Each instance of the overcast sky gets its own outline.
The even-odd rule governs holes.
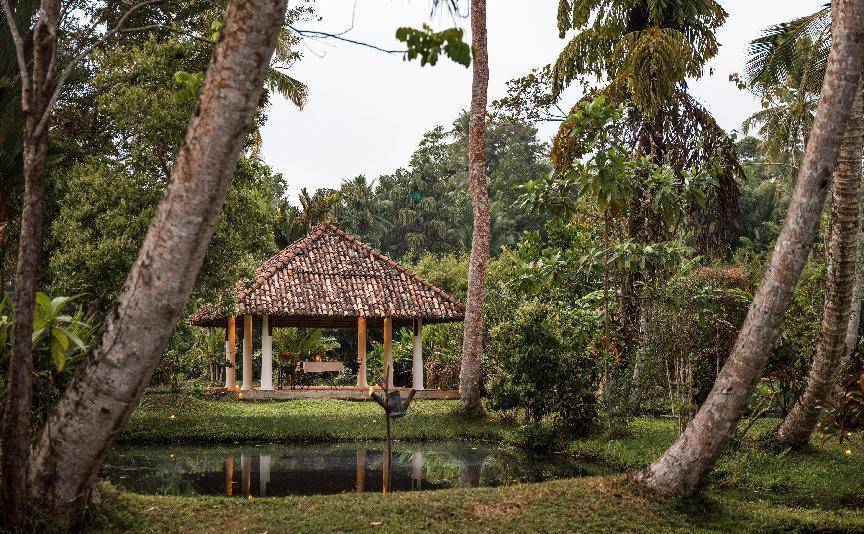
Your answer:
[[[306,40],[301,47],[304,57],[290,73],[310,86],[309,104],[301,111],[277,96],[263,132],[263,158],[288,181],[293,202],[300,188],[336,187],[342,179],[362,174],[372,179],[406,165],[422,134],[439,124],[449,125],[469,105],[471,71],[444,58],[434,67],[419,67],[419,63],[403,61],[402,55],[384,53],[345,43]],[[707,65],[715,72],[691,83],[691,91],[726,130],[737,129],[745,118],[758,108],[759,102],[727,81],[730,73],[743,71],[746,44],[766,26],[817,10],[826,0],[719,0],[730,16],[717,34],[721,47],[718,56]],[[533,68],[553,62],[566,41],[558,39],[556,24],[557,0],[491,0],[487,1],[490,67],[490,101],[505,95],[507,81],[525,74]],[[395,29],[401,26],[419,27],[424,21],[439,29],[454,25],[450,17],[429,18],[430,0],[317,0],[316,13],[322,19],[298,24],[301,28],[337,32],[352,28],[346,37],[394,49],[404,48],[394,38]],[[556,125],[540,126],[542,140],[551,139]],[[580,95],[570,93],[562,101],[568,109]],[[466,41],[470,41],[467,18],[456,21],[466,28]]]

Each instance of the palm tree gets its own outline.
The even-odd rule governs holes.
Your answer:
[[[666,493],[683,494],[696,492],[706,476],[713,468],[732,436],[749,402],[777,335],[779,327],[807,258],[811,242],[815,234],[848,117],[859,83],[864,52],[864,2],[836,2],[833,12],[832,44],[823,83],[822,97],[811,131],[796,186],[783,227],[735,344],[709,395],[679,438],[661,457],[634,477],[642,485]]]
[[[368,181],[364,175],[359,175],[350,180],[344,181],[339,190],[339,201],[334,210],[334,217],[341,227],[358,236],[373,246],[380,247],[379,239],[383,229],[388,223],[382,215],[380,207],[380,201],[374,187],[374,181]]]
[[[290,101],[300,109],[304,107],[308,97],[308,86],[285,73],[300,57],[300,53],[296,49],[299,39],[296,33],[287,27],[283,27],[280,32],[273,58],[265,80],[268,89],[281,95]]]
[[[78,523],[106,451],[137,404],[178,319],[186,305],[225,200],[248,129],[261,98],[262,87],[285,12],[285,1],[231,0],[225,14],[225,38],[218,40],[202,85],[196,114],[191,118],[184,143],[178,150],[170,181],[115,307],[105,320],[89,354],[39,430],[35,429],[30,463],[25,463],[29,488],[23,484],[14,488],[31,507],[59,522]]]
[[[846,127],[833,177],[832,202],[828,248],[828,276],[820,335],[804,392],[776,431],[774,436],[785,445],[799,448],[807,445],[824,406],[831,402],[839,366],[848,354],[847,337],[850,325],[857,324],[857,319],[851,318],[853,289],[856,283],[859,228],[859,194],[862,175],[861,160],[864,149],[864,110],[859,86]],[[792,116],[785,123],[807,122],[799,120],[801,103],[815,100],[815,88],[824,76],[826,58],[831,41],[830,34],[831,7],[827,6],[817,12],[771,28],[751,44],[751,57],[747,67],[752,86],[763,94],[790,92],[798,95],[791,113],[778,115]],[[805,139],[781,139],[773,142],[782,147],[785,141],[792,145],[784,151],[794,153]]]
[[[749,58],[745,67],[749,88],[763,99],[763,109],[750,117],[742,124],[745,131],[758,126],[767,162],[778,164],[789,164],[795,177],[812,122],[824,74],[830,40],[831,10],[829,5],[809,15],[771,27],[749,45]]]
[[[571,29],[578,31],[561,52],[551,72],[552,95],[557,99],[563,89],[575,81],[592,77],[603,83],[602,87],[588,92],[570,113],[577,113],[580,105],[602,95],[609,106],[625,106],[625,131],[621,135],[628,151],[649,157],[655,165],[669,167],[681,178],[690,169],[710,172],[720,184],[709,193],[707,209],[695,202],[688,207],[684,222],[693,235],[694,244],[702,253],[725,242],[725,237],[738,213],[738,177],[744,177],[732,142],[711,116],[687,91],[686,78],[700,78],[707,61],[716,55],[718,48],[715,33],[728,15],[715,0],[697,0],[689,2],[657,2],[650,0],[559,0],[558,33],[563,39]],[[626,364],[634,354],[637,359],[647,331],[638,327],[641,316],[643,324],[650,304],[639,288],[649,282],[652,274],[644,269],[629,269],[621,274],[619,298],[619,334],[628,349],[621,360]],[[663,233],[664,223],[651,211],[649,199],[637,188],[627,203],[627,219],[619,231],[626,237],[645,244],[654,241]],[[556,135],[550,156],[556,175],[566,175],[581,161],[590,145],[584,141],[584,135],[574,135],[575,121],[564,120]]]
[[[460,375],[460,412],[482,412],[481,391],[482,357],[483,353],[483,294],[485,290],[486,270],[489,258],[491,220],[486,171],[486,143],[485,139],[489,73],[487,39],[486,0],[471,0],[471,18],[473,63],[472,90],[469,125],[468,164],[468,175],[474,219],[468,278],[468,285]]]
[[[321,329],[303,329],[290,327],[292,328],[281,328],[274,330],[274,340],[280,351],[287,351],[302,357],[310,357],[320,354],[325,354],[333,350],[340,348],[340,344],[335,337],[325,334],[325,331]]]

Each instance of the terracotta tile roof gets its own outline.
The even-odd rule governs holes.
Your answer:
[[[291,326],[344,326],[356,324],[357,316],[371,318],[370,325],[388,316],[402,322],[418,317],[428,323],[461,321],[464,317],[464,307],[457,299],[346,232],[326,223],[317,226],[310,233],[267,260],[256,269],[254,282],[248,286],[237,283],[238,315],[271,316],[271,324]],[[192,323],[201,326],[222,326],[227,318],[213,314],[213,306],[207,305],[189,318]]]

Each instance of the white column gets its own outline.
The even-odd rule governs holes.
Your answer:
[[[263,454],[259,456],[259,497],[267,497],[267,487],[270,481],[271,455]]]
[[[423,476],[423,453],[419,451],[415,451],[411,457],[411,476],[414,481],[416,481],[416,488],[421,489],[422,480]]]
[[[387,376],[387,382],[388,388],[393,388],[393,376],[394,372],[393,365],[392,340],[392,318],[384,318],[383,323],[383,339],[384,361],[384,372]]]
[[[366,457],[366,449],[358,449],[356,452],[356,492],[363,492],[365,488]]]
[[[246,391],[251,390],[253,385],[253,354],[252,345],[253,341],[252,336],[252,316],[246,315],[244,319],[243,352],[243,366],[242,385],[241,390]]]
[[[413,382],[412,387],[416,390],[424,390],[424,373],[422,349],[422,319],[418,318],[414,321],[413,338],[413,351],[412,374]]]
[[[262,332],[261,336],[262,342],[262,364],[260,386],[260,390],[272,390],[273,377],[272,366],[272,337],[269,326],[269,316],[265,315],[262,318]]]

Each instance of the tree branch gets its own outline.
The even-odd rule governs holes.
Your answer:
[[[34,133],[37,137],[43,131],[47,124],[54,105],[59,97],[63,87],[75,66],[95,49],[100,46],[111,37],[122,30],[122,28],[128,18],[135,12],[144,6],[160,2],[163,0],[143,0],[129,8],[120,19],[115,27],[109,31],[103,36],[80,51],[69,63],[58,78],[56,82],[54,90]],[[2,0],[5,5],[8,0]]]
[[[2,0],[2,6],[10,33],[12,39],[15,47],[17,61],[19,69],[19,76],[21,80],[22,90],[22,110],[26,111],[29,106],[25,95],[29,93],[30,89],[30,79],[27,70],[27,65],[24,50],[24,44],[8,0]]]
[[[175,34],[191,38],[212,45],[216,43],[215,41],[195,34],[184,32],[175,28],[160,24],[145,25],[145,26],[125,28],[118,30],[118,33],[122,33],[151,30],[156,29],[164,30]]]
[[[355,40],[349,38],[343,37],[341,33],[332,33],[314,30],[305,30],[297,28],[289,24],[287,27],[302,37],[306,37],[315,39],[326,38],[330,38],[349,43],[369,48],[389,54],[403,54],[407,53],[407,50],[400,50],[386,49],[373,44]]]

